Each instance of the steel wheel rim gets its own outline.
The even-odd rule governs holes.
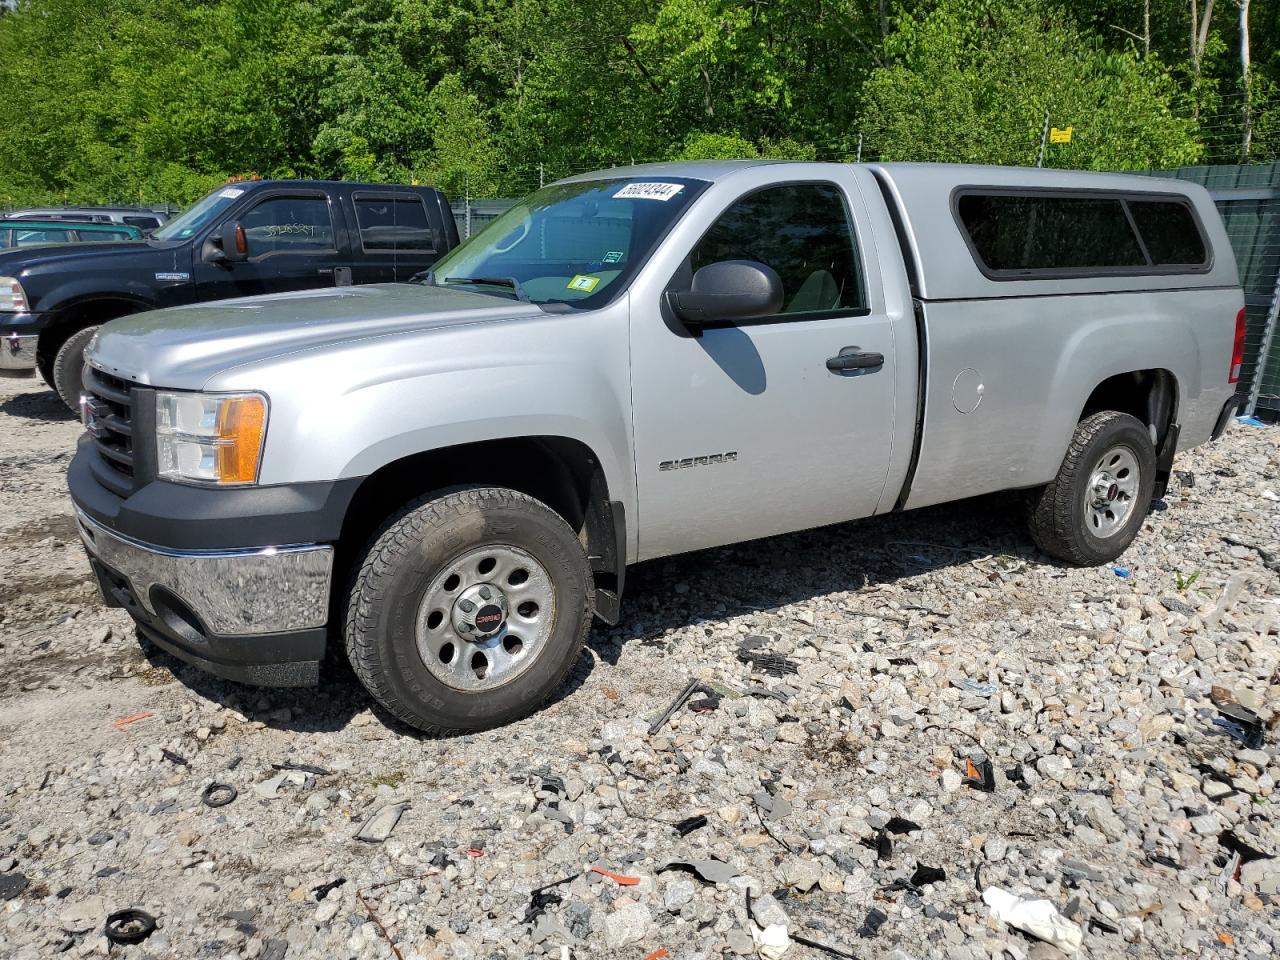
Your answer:
[[[1141,474],[1136,454],[1127,446],[1117,445],[1108,449],[1098,460],[1092,472],[1084,494],[1085,522],[1090,533],[1099,538],[1108,538],[1122,530],[1133,513],[1141,483]]]
[[[432,580],[420,604],[416,624],[416,643],[421,662],[436,679],[452,689],[471,693],[492,690],[514,680],[528,670],[546,646],[555,621],[555,592],[545,567],[524,550],[504,543],[474,547],[445,564]],[[494,629],[478,621],[481,615],[493,616],[491,607],[502,611],[502,620]]]

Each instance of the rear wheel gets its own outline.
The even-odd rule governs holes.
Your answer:
[[[1149,428],[1131,415],[1105,410],[1088,417],[1079,423],[1057,477],[1030,497],[1029,524],[1033,539],[1044,552],[1073,565],[1088,566],[1108,562],[1120,556],[1137,535],[1152,499],[1156,468],[1156,454]]]
[[[99,329],[100,325],[93,325],[78,331],[66,340],[57,352],[51,366],[53,380],[51,384],[62,400],[72,411],[78,412],[80,395],[83,391],[83,369],[85,361],[84,354],[89,342]]]
[[[436,493],[409,505],[388,522],[369,548],[349,594],[345,626],[347,651],[356,674],[374,697],[400,720],[432,734],[479,730],[510,722],[536,711],[561,685],[579,655],[589,626],[593,600],[590,570],[581,542],[562,518],[540,501],[506,488],[474,487]]]

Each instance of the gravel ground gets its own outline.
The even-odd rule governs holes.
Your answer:
[[[223,683],[139,645],[127,616],[100,607],[73,526],[62,478],[79,427],[35,381],[0,382],[0,922],[0,954],[18,959],[108,954],[104,919],[132,906],[155,915],[159,928],[140,945],[110,948],[123,958],[616,958],[753,956],[826,957],[1049,958],[1059,950],[995,918],[980,893],[991,887],[1057,907],[1066,947],[1085,955],[1273,957],[1280,944],[1280,841],[1276,813],[1280,532],[1280,430],[1234,426],[1223,440],[1179,459],[1180,477],[1118,567],[1075,570],[1051,565],[1031,547],[1011,498],[997,497],[646,564],[631,573],[623,627],[597,627],[567,689],[541,714],[496,732],[441,741],[423,739],[379,715],[347,669],[329,667],[318,690],[261,690]],[[1261,716],[1263,746],[1248,750],[1214,720],[1248,707]],[[690,679],[707,685],[652,735],[647,729]],[[210,782],[234,785],[238,798],[215,809],[200,799]],[[685,836],[673,825],[702,814]],[[989,759],[993,792],[979,788]]]

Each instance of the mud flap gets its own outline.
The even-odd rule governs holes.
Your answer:
[[[1160,500],[1165,496],[1169,480],[1172,474],[1172,469],[1180,428],[1178,424],[1174,423],[1169,426],[1157,456],[1155,483],[1153,489],[1152,502]]]

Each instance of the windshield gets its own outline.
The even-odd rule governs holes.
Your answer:
[[[151,234],[153,239],[166,240],[183,240],[191,237],[214,219],[244,193],[244,189],[239,187],[223,187],[207,195],[186,211]]]
[[[578,182],[548,186],[513,206],[479,233],[439,261],[427,277],[427,282],[540,303],[561,302],[590,308],[604,304],[623,287],[688,204],[707,184],[698,180],[664,177]]]

